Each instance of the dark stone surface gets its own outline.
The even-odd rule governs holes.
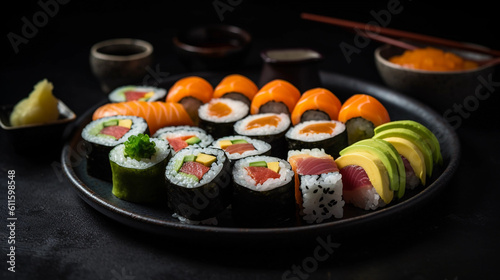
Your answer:
[[[496,279],[500,231],[498,225],[500,188],[497,183],[499,160],[498,142],[500,132],[496,126],[498,94],[494,85],[491,96],[472,110],[462,112],[459,123],[454,118],[462,146],[462,160],[458,172],[445,191],[422,208],[394,224],[369,231],[354,232],[345,236],[327,236],[322,239],[340,245],[330,251],[319,251],[324,261],[313,261],[316,250],[323,243],[317,240],[310,243],[277,245],[265,244],[238,247],[221,244],[196,244],[157,236],[124,226],[102,215],[81,200],[58,168],[60,152],[53,153],[44,158],[22,156],[14,152],[2,131],[0,139],[0,217],[1,279],[330,279]],[[221,22],[213,3],[238,3],[233,10],[223,13],[225,23],[237,24],[253,32],[255,41],[244,67],[258,69],[260,64],[259,50],[270,47],[315,47],[327,56],[320,69],[340,73],[380,83],[373,60],[374,41],[365,47],[348,62],[338,47],[341,42],[353,42],[354,34],[336,27],[301,21],[296,17],[301,10],[366,22],[374,20],[370,12],[385,9],[390,1],[332,2],[326,6],[319,1],[309,1],[303,7],[299,1],[221,1],[178,1],[160,6],[151,1],[134,1],[130,3],[95,1],[71,1],[59,7],[25,44],[20,44],[17,55],[7,37],[10,31],[21,35],[25,17],[30,21],[43,8],[35,1],[15,3],[4,19],[3,61],[0,72],[2,104],[14,103],[29,93],[35,83],[46,77],[55,84],[54,93],[80,116],[104,97],[90,71],[88,53],[92,44],[101,40],[116,37],[136,37],[150,41],[155,47],[155,74],[172,75],[185,72],[185,68],[174,55],[170,39],[180,27],[197,23]],[[500,49],[492,31],[484,30],[496,20],[491,9],[483,1],[448,7],[439,7],[419,1],[400,1],[405,8],[400,14],[391,16],[390,27],[472,42]],[[15,170],[16,194],[15,273],[8,271],[9,245],[7,188],[8,170]]]

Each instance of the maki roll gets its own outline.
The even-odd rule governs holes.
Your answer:
[[[206,80],[200,77],[196,76],[190,76],[183,78],[179,79],[169,90],[166,98],[166,102],[180,103],[185,109],[195,124],[198,124],[198,110],[201,105],[208,102],[212,99],[213,93],[213,86]]]
[[[125,86],[122,86],[115,89],[108,95],[109,100],[112,102],[139,101],[156,101],[163,100],[166,95],[166,90],[161,88],[142,86],[138,86],[129,85]]]
[[[242,75],[238,74],[232,74],[223,78],[219,84],[214,88],[213,98],[227,98],[236,100],[241,101],[250,106],[252,100],[258,89],[257,85],[253,81],[246,77]]]
[[[111,182],[112,181],[110,164],[108,155],[111,149],[127,140],[131,135],[144,134],[149,134],[149,130],[147,122],[142,117],[117,115],[102,118],[92,121],[84,127],[81,134],[86,151],[87,167],[87,173],[93,177]]]
[[[291,114],[295,106],[301,95],[299,90],[295,86],[288,82],[280,79],[276,79],[269,82],[262,87],[255,95],[251,103],[251,114],[268,113],[285,113],[289,115]]]
[[[231,203],[232,189],[232,183],[230,163],[224,151],[216,148],[193,148],[184,149],[175,154],[170,160],[166,168],[165,175],[167,183],[168,205],[182,221],[202,221],[215,218],[220,213]]]
[[[250,156],[261,155],[271,155],[271,146],[269,143],[259,140],[244,136],[237,135],[235,136],[229,136],[220,138],[213,142],[212,146],[218,148],[223,149],[230,160],[233,164],[237,160]]]
[[[286,141],[284,135],[290,127],[291,123],[289,116],[284,113],[262,113],[260,114],[250,115],[235,123],[234,130],[236,134],[264,141],[272,145],[271,155],[279,158],[286,159],[286,155],[288,151]]]
[[[131,135],[127,141],[113,148],[109,154],[109,159],[112,172],[112,181],[113,185],[112,192],[114,196],[127,201],[138,203],[153,203],[166,201],[166,190],[164,177],[164,173],[170,153],[170,148],[167,142],[161,139],[151,138],[146,134]]]
[[[327,154],[337,157],[340,151],[347,146],[347,133],[345,125],[342,122],[333,120],[324,120],[322,121],[310,121],[302,122],[288,130],[285,136],[289,150],[296,150],[317,148],[323,148]]]
[[[234,133],[234,124],[238,121],[247,116],[249,112],[249,107],[243,102],[227,98],[214,98],[207,103],[201,106],[198,111],[199,119],[200,119],[199,126],[216,139],[221,137],[233,135]]]
[[[234,187],[232,207],[232,215],[237,223],[249,226],[274,226],[292,220],[296,212],[294,192],[294,174],[289,163],[282,159],[268,156],[251,156],[236,161],[233,168],[233,175]]]
[[[345,203],[342,197],[343,190],[342,177],[336,164],[333,157],[329,155],[322,149],[304,149],[300,150],[291,150],[288,154],[288,160],[295,174],[295,198],[299,208],[299,213],[303,220],[310,224],[313,223],[320,223],[333,217],[338,219],[343,217],[343,207]]]
[[[183,149],[189,147],[208,147],[213,141],[213,137],[204,130],[198,127],[188,126],[169,126],[157,130],[153,137],[163,139],[167,141],[173,150],[173,154],[174,154]]]
[[[355,94],[346,100],[343,104],[339,112],[338,120],[342,122],[346,125],[348,137],[348,144],[350,145],[360,140],[373,137],[375,127],[390,121],[390,118],[388,112],[381,102],[369,95],[365,94]]]
[[[338,116],[341,106],[340,100],[329,90],[322,88],[315,88],[304,92],[294,108],[291,115],[292,125],[296,125],[301,122],[312,120],[338,120]]]

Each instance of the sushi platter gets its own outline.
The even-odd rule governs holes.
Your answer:
[[[62,151],[63,169],[79,196],[92,207],[106,216],[131,227],[163,235],[211,240],[267,239],[313,237],[323,233],[345,232],[356,228],[385,222],[401,217],[410,209],[415,209],[430,201],[447,186],[458,166],[460,155],[460,145],[456,133],[442,117],[424,104],[387,88],[351,77],[328,72],[320,72],[322,91],[333,92],[338,99],[334,100],[318,91],[308,94],[318,96],[323,104],[330,104],[321,111],[309,115],[313,120],[304,121],[301,117],[310,109],[306,103],[301,104],[300,116],[292,113],[293,105],[291,99],[296,93],[283,94],[283,99],[277,104],[266,103],[266,95],[259,96],[258,106],[248,102],[250,92],[223,102],[224,98],[210,106],[215,99],[201,97],[197,110],[187,110],[195,101],[182,103],[185,94],[177,83],[185,78],[198,77],[190,81],[198,88],[214,88],[231,73],[198,72],[169,77],[154,87],[166,90],[161,94],[164,100],[166,91],[179,87],[177,95],[166,95],[173,100],[164,111],[176,110],[166,121],[170,124],[149,122],[145,125],[132,117],[113,117],[112,104],[108,99],[90,109],[80,117],[69,141]],[[422,125],[432,132],[438,153],[433,148],[425,159],[427,168],[415,169],[416,187],[405,189],[405,182],[398,176],[383,177],[380,188],[373,177],[373,187],[378,193],[375,205],[360,206],[342,201],[342,184],[337,167],[342,168],[355,156],[349,153],[367,141],[348,147],[348,132],[344,123],[327,117],[338,113],[341,103],[359,94],[367,94],[382,103],[389,115],[379,114],[373,123],[406,120]],[[161,164],[159,168],[153,165],[151,174],[159,170],[171,185],[164,197],[162,193],[136,195],[127,185],[140,184],[146,189],[157,182],[119,163],[128,159],[110,159],[113,176],[106,172],[109,168],[97,163],[103,159],[109,166],[108,155],[118,148],[107,147],[106,138],[131,134],[132,130],[149,135],[159,147],[168,140],[172,153],[170,157],[163,156],[154,162],[155,155],[149,155],[151,162]],[[294,147],[322,159],[330,159],[334,166],[329,176],[314,177],[320,188],[328,185],[324,193],[337,191],[322,214],[331,211],[330,215],[307,214],[310,209],[302,208],[300,214],[284,218],[284,209],[294,208],[297,191],[297,162],[300,152],[288,153]],[[243,132],[232,135],[244,116],[261,114],[279,124],[284,119],[285,111],[292,116],[281,131],[257,136]],[[259,194],[265,197],[262,201],[255,199],[255,192],[242,186],[245,180],[240,178],[226,179],[241,173],[237,168],[248,170],[271,173],[272,178],[284,178],[276,193],[270,187]],[[320,138],[311,142],[284,130],[292,126],[305,130],[300,122],[318,126],[326,115],[327,120],[321,122],[346,132],[344,138],[330,142]],[[207,106],[218,107],[222,110],[237,111],[240,115],[235,119],[227,118],[220,124],[204,112]],[[387,141],[399,147],[408,143],[379,128],[373,137],[374,146]],[[206,205],[207,212],[194,213],[182,211],[186,196],[190,196],[199,203]],[[254,152],[248,158],[227,157],[222,150],[230,146],[232,150],[251,148]],[[183,136],[183,141],[174,142],[172,137],[161,140],[159,135],[178,135],[191,127],[195,129]],[[111,131],[97,145],[88,131]],[[255,72],[239,73],[254,82],[258,78]],[[198,195],[195,188],[200,185],[205,188],[205,195]],[[131,136],[125,144],[125,154],[131,145]],[[304,206],[309,202],[304,194],[300,199]],[[250,119],[244,125],[256,124],[258,120]],[[208,146],[215,139],[219,139],[216,146]],[[211,179],[207,179],[211,171],[216,173]],[[244,221],[233,217],[236,212]],[[144,93],[140,96],[153,96],[153,93]],[[228,189],[228,185],[235,185],[234,191]],[[281,82],[282,90],[289,86]],[[344,188],[344,200],[349,195]],[[402,162],[398,156],[401,175]],[[313,196],[321,202],[324,197]],[[358,140],[349,139],[349,145]],[[266,218],[274,219],[264,224]],[[192,186],[183,189],[182,184]],[[345,113],[341,118],[350,118]],[[214,93],[223,96],[216,89]],[[256,223],[245,222],[254,219]],[[299,177],[302,183],[305,177]],[[199,111],[199,116],[192,118]]]

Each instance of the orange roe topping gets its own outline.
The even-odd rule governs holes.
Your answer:
[[[217,103],[213,103],[209,104],[208,111],[209,116],[222,117],[229,115],[232,111],[232,110],[229,106],[222,102],[215,102]]]
[[[281,119],[277,116],[273,115],[269,116],[268,116],[255,119],[251,121],[246,125],[246,129],[249,130],[256,128],[259,128],[267,125],[277,127]]]
[[[316,123],[308,125],[300,130],[299,133],[302,134],[315,134],[326,133],[330,134],[334,132],[336,125],[335,123],[329,122],[325,122],[323,123]]]
[[[391,57],[388,61],[405,67],[415,69],[435,71],[452,71],[473,69],[479,67],[476,62],[466,60],[450,52],[446,52],[442,50],[430,47],[405,51],[402,55]]]

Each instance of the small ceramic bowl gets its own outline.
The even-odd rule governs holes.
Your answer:
[[[214,24],[212,25],[200,26],[187,29],[180,31],[173,39],[174,48],[179,58],[186,66],[190,71],[209,70],[228,70],[243,64],[250,47],[252,40],[252,36],[245,30],[236,26],[220,24]]]
[[[459,71],[431,71],[412,69],[400,66],[389,61],[390,57],[402,54],[404,50],[395,46],[387,45],[383,45],[375,50],[375,64],[382,80],[390,87],[400,92],[408,95],[424,103],[439,112],[442,113],[454,108],[455,104],[461,105],[475,98],[480,99],[482,93],[478,92],[478,88],[485,89],[481,81],[490,79],[494,71],[495,67],[489,66],[481,66],[475,69]],[[448,49],[444,51],[450,51],[466,59],[481,60],[485,60],[491,58],[490,56],[477,53]]]
[[[89,60],[92,72],[99,81],[103,92],[108,93],[120,86],[131,84],[140,84],[147,73],[147,68],[152,65],[154,47],[148,42],[143,40],[132,38],[116,38],[98,42],[91,47]]]
[[[55,121],[50,123],[15,126],[10,125],[10,116],[15,105],[4,105],[0,106],[0,125],[8,139],[18,154],[30,155],[35,156],[40,155],[44,155],[62,147],[64,132],[68,125],[76,119],[75,113],[61,101],[58,102],[59,118]]]

